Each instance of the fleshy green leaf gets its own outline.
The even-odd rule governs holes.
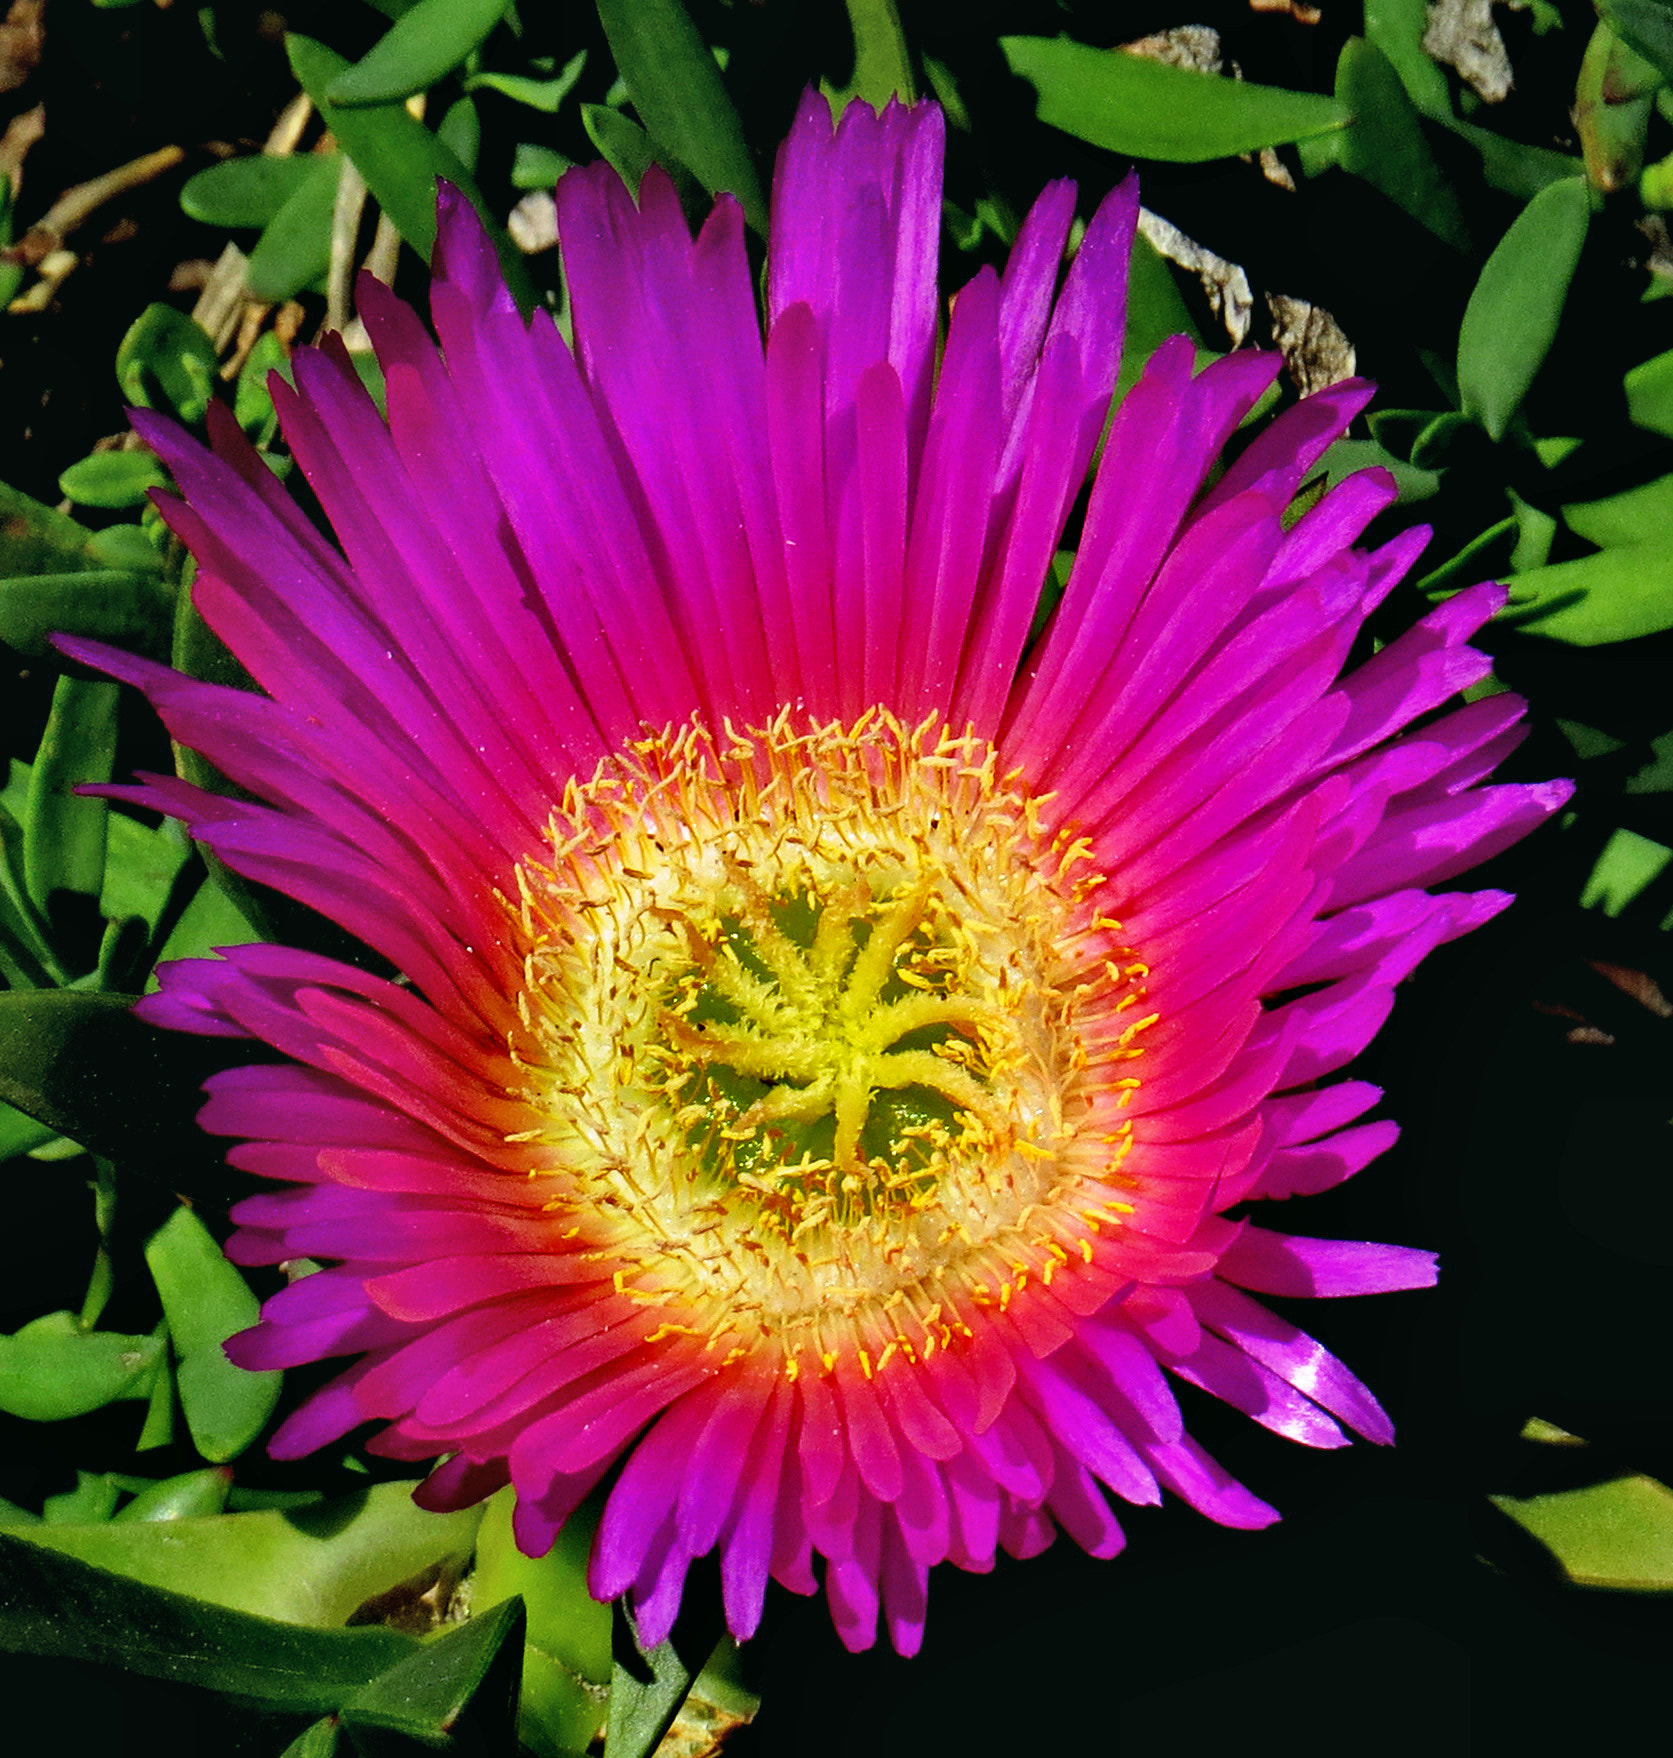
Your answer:
[[[256,1438],[271,1414],[283,1381],[280,1372],[248,1372],[229,1362],[222,1347],[228,1337],[256,1323],[260,1305],[239,1272],[195,1213],[183,1206],[149,1239],[144,1254],[160,1295],[177,1358],[176,1380],[183,1412],[196,1447],[203,1457],[217,1464],[236,1457]]]
[[[1673,529],[1673,475],[1668,475],[1610,497],[1563,506],[1563,520],[1576,535],[1600,547],[1653,544]]]
[[[505,14],[508,0],[417,0],[358,62],[336,77],[327,89],[332,103],[345,106],[377,105],[400,101],[431,86],[461,64],[487,37]]]
[[[1579,261],[1589,221],[1589,195],[1584,179],[1572,179],[1550,185],[1530,201],[1490,256],[1470,297],[1459,336],[1458,381],[1465,412],[1478,418],[1492,439],[1501,439],[1533,381],[1555,337],[1570,283]]]
[[[145,1025],[132,1014],[133,996],[63,990],[0,993],[0,1099],[95,1151],[117,1155],[166,1147],[177,1153],[177,1132],[202,1101],[197,1090],[206,1071],[202,1050],[191,1039]]]
[[[333,212],[341,175],[342,154],[311,155],[307,161],[309,169],[271,219],[251,253],[246,273],[248,289],[256,298],[276,303],[296,296],[326,274],[330,263]]]
[[[97,898],[101,890],[106,856],[107,801],[75,793],[81,783],[109,782],[114,764],[119,686],[109,681],[62,676],[56,684],[48,723],[33,765],[24,816],[25,880],[30,897],[44,911],[55,893],[66,892]]]
[[[183,1473],[153,1483],[139,1492],[113,1516],[117,1522],[158,1522],[219,1515],[225,1506],[231,1483],[231,1473],[227,1469],[211,1467]]]
[[[757,174],[735,110],[715,62],[680,0],[598,0],[599,16],[631,100],[649,134],[685,165],[712,196],[728,191],[738,199],[753,230],[765,230],[765,207]]]
[[[569,60],[555,76],[545,79],[483,71],[470,76],[465,82],[467,90],[490,89],[522,104],[548,114],[556,113],[574,88],[584,70],[588,52],[582,50]]]
[[[513,1492],[507,1489],[488,1501],[478,1535],[471,1589],[475,1602],[493,1604],[517,1594],[524,1600],[528,1618],[522,1689],[520,1730],[523,1741],[544,1758],[571,1758],[585,1752],[604,1724],[611,1671],[611,1612],[588,1594],[585,1576],[597,1517],[585,1506],[562,1528],[553,1550],[541,1559],[528,1558],[517,1548],[512,1531]]]
[[[321,1718],[312,1724],[285,1748],[281,1758],[336,1758],[341,1736],[341,1723],[334,1715]]]
[[[110,1474],[95,1474],[78,1470],[75,1489],[45,1498],[43,1505],[43,1521],[48,1524],[59,1524],[108,1521],[119,1497],[118,1485]]]
[[[582,105],[582,122],[594,144],[636,196],[645,173],[652,163],[661,164],[684,194],[698,187],[688,169],[629,118],[605,105]]]
[[[315,155],[257,155],[233,159],[201,171],[187,181],[180,193],[181,207],[189,217],[210,225],[228,228],[265,227],[299,188],[315,174]]]
[[[73,519],[0,482],[0,576],[22,576],[89,568],[94,565],[87,548],[92,534]]]
[[[642,1646],[624,1601],[615,1601],[614,1658],[604,1758],[651,1758],[721,1635],[718,1608],[700,1600],[687,1599],[671,1638],[649,1650]]]
[[[276,370],[288,376],[288,357],[284,345],[273,331],[266,331],[259,337],[240,370],[235,389],[234,412],[240,426],[257,446],[269,444],[277,428],[277,418],[269,385],[269,375]]]
[[[445,147],[454,152],[464,166],[474,175],[477,169],[481,143],[481,126],[475,99],[465,95],[450,105],[437,126],[437,138]]]
[[[90,569],[0,578],[0,638],[28,658],[62,667],[66,662],[49,641],[51,634],[64,633],[99,639],[159,659],[167,656],[172,608],[167,591],[157,575],[112,569]]]
[[[911,59],[895,0],[846,0],[854,42],[854,68],[849,86],[840,95],[845,99],[859,98],[880,110],[894,97],[909,104],[916,97]]]
[[[1673,78],[1673,9],[1654,0],[1598,0],[1597,11],[1628,44],[1669,78]]]
[[[255,1699],[271,1707],[316,1713],[334,1710],[343,1698],[414,1651],[413,1640],[386,1629],[313,1630],[241,1613],[140,1584],[51,1549],[74,1530],[155,1537],[160,1529],[141,1525],[80,1529],[40,1526],[0,1533],[0,1649],[13,1653],[86,1661]],[[160,1530],[172,1540],[187,1523]]]
[[[1174,162],[1202,162],[1341,130],[1351,121],[1350,112],[1334,99],[1182,69],[1115,50],[1100,50],[1063,38],[1016,36],[999,40],[1012,71],[1037,87],[1040,120],[1105,149],[1138,157]]]
[[[435,1515],[411,1502],[411,1484],[394,1482],[304,1508],[178,1518],[167,1523],[115,1521],[83,1526],[58,1526],[32,1534],[55,1550],[153,1587],[192,1596],[219,1606],[294,1623],[329,1627],[343,1624],[361,1605],[442,1561],[469,1554],[481,1514],[479,1508]]]
[[[151,303],[126,333],[116,355],[116,375],[123,394],[132,402],[148,408],[161,407],[174,410],[188,425],[201,420],[213,395],[218,359],[213,341],[195,322],[168,305]]]
[[[1600,909],[1605,916],[1617,917],[1673,863],[1673,848],[1624,828],[1616,828],[1597,859],[1580,898],[1582,907]]]
[[[1429,22],[1427,0],[1365,0],[1364,17],[1366,35],[1396,71],[1412,103],[1420,113],[1436,118],[1451,117],[1451,97],[1445,73],[1422,46]]]
[[[508,287],[526,310],[534,303],[521,256],[489,211],[471,175],[456,154],[399,104],[351,107],[334,104],[327,95],[334,81],[350,65],[332,50],[308,37],[293,33],[286,38],[292,70],[401,236],[428,262],[436,236],[436,179],[453,182],[471,201],[496,246]]]
[[[1598,554],[1529,571],[1511,580],[1512,599],[1503,619],[1532,632],[1584,646],[1627,640],[1673,628],[1673,546],[1663,544],[1606,549]]]
[[[473,1749],[496,1753],[512,1750],[525,1622],[522,1602],[511,1598],[432,1641],[375,1678],[343,1703],[341,1717],[348,1726],[389,1730],[432,1746],[470,1743]]]
[[[1469,235],[1458,200],[1431,153],[1417,113],[1395,69],[1374,44],[1354,36],[1344,45],[1336,71],[1336,98],[1354,117],[1352,125],[1339,137],[1338,162],[1341,168],[1363,179],[1442,240],[1460,250],[1469,250]]]
[[[0,1409],[28,1420],[50,1422],[83,1415],[124,1397],[144,1393],[144,1382],[158,1360],[161,1345],[152,1337],[84,1330],[73,1313],[62,1311],[45,1315],[8,1336],[0,1336]]]
[[[146,503],[150,489],[168,487],[169,477],[153,453],[143,450],[98,452],[76,462],[59,475],[59,487],[69,500],[89,507],[118,510],[133,508]]]
[[[1629,371],[1623,381],[1628,403],[1629,417],[1635,425],[1656,433],[1673,437],[1673,350],[1654,357]]]
[[[1673,1490],[1650,1476],[1630,1475],[1607,1482],[1526,1499],[1495,1495],[1493,1502],[1554,1553],[1571,1580],[1581,1585],[1654,1592],[1673,1591]]]

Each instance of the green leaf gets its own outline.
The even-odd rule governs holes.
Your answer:
[[[146,504],[150,489],[169,487],[169,476],[153,453],[145,450],[97,452],[68,467],[59,477],[59,487],[68,500],[87,506],[104,509],[123,510]]]
[[[286,1747],[280,1758],[335,1758],[339,1748],[341,1723],[333,1714],[316,1721]]]
[[[87,545],[88,554],[99,567],[154,574],[163,572],[166,563],[153,536],[141,523],[115,524],[90,535]]]
[[[695,192],[698,186],[688,169],[664,149],[633,121],[607,106],[588,104],[581,107],[583,124],[594,145],[617,172],[630,191],[637,195],[643,176],[652,163],[658,163],[670,174],[685,201],[687,192]]]
[[[686,1603],[670,1639],[649,1650],[643,1648],[624,1600],[615,1602],[614,1661],[604,1758],[651,1758],[674,1719],[721,1634],[717,1609],[704,1603]]]
[[[50,1422],[87,1414],[119,1399],[144,1392],[144,1382],[158,1360],[161,1345],[151,1337],[83,1330],[74,1314],[64,1311],[47,1314],[8,1336],[0,1336],[0,1409],[28,1420]]]
[[[1529,631],[1584,647],[1625,640],[1673,628],[1673,545],[1663,544],[1613,548],[1573,561],[1559,563],[1520,574],[1511,581],[1512,599],[1501,619]]]
[[[192,320],[168,305],[151,303],[126,333],[116,355],[116,375],[123,394],[132,402],[148,408],[171,408],[189,425],[203,418],[214,390],[219,361],[212,339]]]
[[[1673,1489],[1645,1475],[1628,1475],[1607,1482],[1528,1499],[1494,1495],[1490,1500],[1554,1553],[1569,1578],[1577,1584],[1623,1590],[1673,1592]]]
[[[107,860],[100,907],[107,920],[137,915],[154,927],[190,852],[185,839],[172,827],[151,828],[117,811],[108,820]]]
[[[1448,130],[1479,153],[1483,179],[1496,190],[1525,202],[1553,183],[1581,174],[1582,162],[1577,157],[1507,139],[1498,133],[1461,120],[1444,121]]]
[[[0,638],[26,657],[58,667],[67,663],[48,639],[53,634],[71,634],[97,639],[155,658],[167,658],[172,610],[167,590],[156,575],[109,568],[0,578]]]
[[[210,1467],[179,1474],[153,1483],[138,1492],[113,1518],[118,1522],[159,1522],[220,1514],[225,1506],[231,1483],[231,1472],[225,1468]]]
[[[1352,115],[1335,99],[1181,69],[1115,50],[1100,50],[1062,38],[1016,36],[999,39],[1012,71],[1037,87],[1039,120],[1108,150],[1138,157],[1174,162],[1203,162],[1347,128]]]
[[[265,227],[302,185],[314,175],[316,155],[260,155],[233,159],[210,167],[189,179],[180,192],[181,207],[188,216],[203,223],[224,228]]]
[[[1478,418],[1492,439],[1501,439],[1531,385],[1555,337],[1568,290],[1584,244],[1590,212],[1587,184],[1579,178],[1552,184],[1530,201],[1488,258],[1469,301],[1460,331],[1457,374],[1465,412]]]
[[[309,170],[270,220],[250,255],[246,276],[249,291],[258,299],[276,303],[293,298],[327,273],[330,262],[333,213],[341,175],[341,153],[309,155]]]
[[[739,199],[751,227],[759,233],[765,230],[765,207],[757,174],[738,117],[715,62],[680,0],[598,0],[598,14],[631,100],[649,134],[687,167],[711,196],[728,191]]]
[[[1631,47],[1669,78],[1673,78],[1673,9],[1654,0],[1597,0],[1597,11]]]
[[[522,1602],[511,1598],[432,1641],[374,1679],[344,1702],[340,1715],[349,1727],[385,1729],[433,1746],[464,1747],[490,1754],[512,1751],[525,1621]]]
[[[254,1699],[270,1707],[316,1713],[334,1710],[345,1696],[413,1652],[413,1640],[386,1629],[311,1630],[226,1609],[129,1580],[49,1547],[74,1528],[30,1527],[0,1534],[0,1650],[90,1662]],[[157,1535],[159,1528],[109,1526],[86,1529],[122,1535]],[[188,1523],[180,1522],[162,1532],[171,1539]]]
[[[293,72],[403,238],[428,262],[433,249],[436,230],[436,180],[442,177],[457,186],[472,203],[495,244],[508,287],[525,311],[535,303],[521,256],[490,213],[475,182],[456,154],[399,104],[348,108],[331,102],[328,89],[349,64],[325,45],[293,32],[285,39]]]
[[[288,376],[288,356],[284,344],[274,332],[266,331],[259,337],[240,370],[235,389],[234,413],[239,425],[258,447],[269,444],[277,430],[277,417],[269,385],[270,374],[276,370]]]
[[[332,103],[345,106],[381,105],[399,101],[428,88],[461,64],[489,35],[506,12],[508,0],[418,0],[392,26],[361,60],[336,77],[327,89]]]
[[[516,146],[511,176],[512,187],[522,190],[551,190],[559,179],[574,163],[566,157],[542,145],[524,142]],[[621,117],[625,127],[634,128],[634,124]]]
[[[854,66],[850,82],[838,96],[843,103],[857,97],[880,111],[893,97],[910,104],[916,96],[910,55],[895,0],[846,0],[854,42]]]
[[[56,1138],[56,1132],[11,1106],[0,1104],[0,1161],[28,1152]]]
[[[223,1346],[228,1337],[255,1324],[260,1306],[238,1269],[226,1259],[218,1243],[194,1212],[182,1205],[148,1241],[144,1254],[160,1295],[177,1358],[176,1381],[187,1425],[200,1455],[216,1464],[237,1457],[260,1433],[271,1414],[282,1386],[280,1372],[249,1372],[228,1361]]]
[[[1418,112],[1438,119],[1451,117],[1452,101],[1445,73],[1422,46],[1428,27],[1428,0],[1366,0],[1364,11],[1365,35],[1393,67]]]
[[[1673,529],[1673,473],[1612,496],[1563,506],[1563,520],[1576,535],[1600,547],[1653,544]]]
[[[78,893],[95,899],[101,892],[105,863],[108,802],[73,792],[82,783],[108,782],[113,771],[120,689],[114,682],[62,676],[55,686],[51,711],[32,769],[24,819],[25,880],[30,897],[44,911],[55,892]]]
[[[507,1488],[488,1501],[478,1533],[471,1592],[476,1602],[492,1604],[517,1594],[526,1606],[528,1625],[524,1653],[520,1727],[522,1740],[544,1758],[568,1758],[585,1752],[605,1723],[611,1668],[611,1609],[592,1599],[586,1586],[587,1566],[597,1519],[596,1509],[587,1504],[562,1528],[552,1551],[538,1559],[526,1557],[516,1546],[512,1525],[515,1494]]]
[[[462,164],[474,175],[477,169],[481,143],[481,125],[475,100],[466,95],[455,101],[444,114],[436,130],[438,141],[456,154]]]
[[[1373,441],[1349,440],[1336,441],[1326,452],[1321,462],[1327,473],[1328,486],[1333,486],[1348,476],[1364,469],[1374,467],[1388,470],[1395,480],[1402,505],[1413,504],[1432,497],[1439,490],[1441,478],[1438,474],[1409,464]]]
[[[201,1102],[197,1089],[206,1073],[201,1053],[194,1055],[192,1040],[145,1025],[132,1014],[133,996],[63,990],[0,993],[0,1099],[62,1134],[101,1153],[178,1150],[176,1133]]]
[[[93,567],[87,548],[92,534],[73,519],[0,482],[0,575],[21,576]]]
[[[1623,383],[1628,403],[1629,419],[1637,426],[1653,432],[1673,437],[1673,349],[1636,366],[1625,375]]]
[[[76,1487],[72,1490],[44,1498],[42,1520],[48,1524],[108,1521],[119,1497],[118,1485],[110,1473],[95,1474],[78,1470]]]
[[[1673,863],[1673,848],[1624,828],[1616,828],[1602,850],[1583,889],[1580,901],[1582,908],[1599,909],[1606,916],[1617,917]]]
[[[577,84],[585,66],[588,52],[583,49],[568,61],[556,76],[542,79],[483,71],[472,75],[465,82],[466,90],[491,89],[521,104],[548,114],[556,113]]]
[[[428,1513],[411,1502],[411,1483],[391,1482],[309,1507],[178,1518],[167,1523],[112,1521],[94,1525],[56,1526],[35,1534],[42,1545],[152,1587],[190,1595],[222,1607],[303,1625],[340,1626],[365,1603],[443,1561],[468,1555],[481,1515],[479,1508],[444,1514]]]
[[[1354,117],[1352,125],[1340,136],[1338,158],[1341,168],[1363,179],[1443,241],[1464,252],[1471,243],[1458,198],[1431,154],[1419,117],[1395,69],[1375,45],[1355,36],[1344,45],[1336,71],[1336,98]]]

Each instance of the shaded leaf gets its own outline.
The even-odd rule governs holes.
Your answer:
[[[1673,349],[1636,366],[1625,375],[1623,383],[1628,403],[1629,417],[1634,424],[1649,431],[1673,437]]]
[[[636,196],[645,173],[653,163],[659,164],[672,178],[688,212],[701,200],[698,184],[688,169],[633,121],[607,106],[589,104],[581,107],[583,123],[594,144]]]
[[[1338,159],[1341,168],[1363,179],[1438,237],[1461,251],[1469,249],[1469,235],[1458,200],[1431,153],[1416,111],[1392,65],[1373,43],[1354,36],[1343,47],[1336,72],[1336,98],[1355,120],[1339,138]]]
[[[1397,74],[1411,101],[1420,113],[1436,118],[1451,118],[1452,102],[1446,75],[1422,45],[1429,21],[1427,0],[1366,0],[1363,11],[1366,37],[1382,53]]]
[[[715,62],[680,0],[598,0],[599,16],[630,98],[649,134],[685,165],[712,196],[728,191],[738,199],[753,230],[764,232],[766,211],[759,180],[736,112]]]
[[[461,163],[474,175],[477,169],[481,143],[481,127],[476,104],[473,98],[466,96],[455,101],[444,114],[436,130],[438,140],[458,157]]]
[[[512,1749],[525,1622],[521,1601],[511,1598],[432,1641],[374,1679],[342,1704],[342,1722],[351,1727],[379,1728],[406,1735],[428,1745],[447,1743],[451,1749],[499,1754]]]
[[[187,216],[204,223],[225,228],[265,227],[299,188],[315,174],[315,156],[262,154],[228,160],[195,174],[180,190],[180,204]]]
[[[1465,412],[1478,418],[1492,439],[1501,439],[1532,383],[1552,343],[1586,235],[1590,212],[1587,186],[1581,178],[1552,184],[1531,200],[1489,257],[1468,303],[1459,337],[1458,381]]]
[[[53,1549],[72,1528],[30,1527],[0,1534],[0,1648],[8,1652],[85,1661],[255,1699],[267,1705],[305,1712],[331,1711],[349,1693],[413,1652],[413,1640],[383,1629],[314,1630],[233,1611],[128,1579]],[[160,1528],[137,1526],[79,1529],[156,1538]],[[160,1530],[170,1538],[187,1523]]]
[[[93,567],[88,548],[92,534],[71,518],[0,482],[0,575],[20,576]]]
[[[339,1748],[341,1724],[335,1715],[324,1717],[312,1724],[285,1748],[281,1758],[334,1758]]]
[[[1673,473],[1621,493],[1597,500],[1569,504],[1562,507],[1563,520],[1576,535],[1600,547],[1652,544],[1673,529]]]
[[[614,1657],[604,1758],[651,1758],[722,1634],[718,1606],[688,1597],[670,1638],[647,1651],[641,1644],[626,1602],[615,1601]]]
[[[1605,916],[1617,917],[1666,870],[1673,857],[1673,848],[1624,828],[1616,828],[1601,852],[1584,887],[1580,900],[1582,907],[1600,909]]]
[[[1654,0],[1597,0],[1597,13],[1611,25],[1628,44],[1669,78],[1673,78],[1673,9]]]
[[[1037,87],[1040,120],[1110,151],[1171,162],[1202,162],[1341,130],[1349,124],[1351,114],[1335,99],[1181,69],[1116,50],[1100,50],[1062,38],[1014,36],[999,41],[1013,72]]]
[[[145,1384],[160,1355],[160,1344],[151,1337],[85,1330],[72,1312],[62,1311],[42,1316],[9,1336],[0,1336],[0,1410],[34,1421],[58,1421],[86,1414],[121,1398],[145,1394]]]
[[[235,1457],[256,1438],[270,1416],[282,1384],[281,1372],[247,1372],[228,1360],[222,1347],[228,1337],[255,1324],[260,1306],[238,1269],[226,1259],[218,1243],[194,1212],[182,1205],[145,1245],[145,1258],[159,1292],[177,1358],[176,1380],[182,1407],[194,1443],[203,1457],[217,1464]]]
[[[332,103],[345,106],[377,105],[400,101],[431,86],[458,66],[483,42],[504,15],[509,0],[416,0],[364,56],[334,79],[327,90]]]

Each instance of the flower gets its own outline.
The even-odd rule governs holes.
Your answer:
[[[356,1358],[279,1429],[273,1452],[300,1456],[376,1419],[375,1453],[441,1463],[417,1496],[448,1508],[514,1483],[518,1541],[534,1555],[613,1471],[590,1567],[598,1597],[628,1596],[648,1641],[667,1634],[691,1559],[717,1549],[730,1629],[754,1632],[768,1579],[826,1596],[845,1642],[918,1647],[930,1566],[1036,1553],[1062,1528],[1100,1557],[1123,1545],[1109,1497],[1154,1504],[1165,1489],[1232,1527],[1277,1517],[1185,1434],[1170,1379],[1192,1383],[1308,1446],[1392,1438],[1378,1403],[1342,1363],[1251,1295],[1348,1295],[1429,1284],[1433,1257],[1405,1247],[1293,1237],[1228,1211],[1338,1184],[1395,1139],[1367,1083],[1332,1079],[1379,1029],[1397,983],[1434,947],[1493,916],[1503,894],[1428,891],[1545,818],[1564,786],[1477,786],[1516,742],[1521,703],[1502,694],[1436,714],[1489,666],[1466,642],[1503,595],[1467,590],[1343,676],[1359,628],[1417,556],[1421,532],[1365,554],[1352,544],[1395,496],[1385,473],[1352,476],[1286,529],[1295,492],[1370,393],[1340,384],[1277,418],[1214,480],[1217,455],[1275,375],[1273,356],[1238,352],[1197,374],[1187,341],[1164,345],[1114,419],[1060,604],[1037,633],[1043,586],[1102,433],[1118,367],[1135,183],[1102,204],[1059,291],[1074,188],[1045,190],[1000,275],[984,269],[958,296],[941,350],[936,285],[943,119],[935,107],[828,110],[805,101],[775,178],[764,347],[737,204],[724,198],[693,242],[668,179],[651,170],[635,203],[605,166],[570,172],[557,195],[577,346],[514,310],[468,208],[445,191],[432,308],[442,348],[385,288],[365,283],[362,309],[387,377],[387,426],[336,342],[297,355],[295,391],[275,385],[287,439],[342,548],[322,538],[221,411],[212,456],[162,421],[138,418],[184,491],[162,510],[199,560],[195,600],[263,693],[220,688],[82,641],[64,646],[144,688],[173,732],[240,785],[234,798],[154,775],[114,794],[179,817],[231,868],[303,901],[381,953],[399,980],[272,944],[171,965],[142,1013],[171,1028],[259,1039],[288,1058],[217,1075],[201,1119],[239,1166],[287,1184],[235,1210],[237,1262],[330,1261],[276,1296],[229,1353],[252,1370]]]

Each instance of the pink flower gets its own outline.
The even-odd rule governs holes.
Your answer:
[[[1422,547],[1416,532],[1368,554],[1351,546],[1395,491],[1378,471],[1346,480],[1287,531],[1285,509],[1370,389],[1341,384],[1280,416],[1209,485],[1219,452],[1276,372],[1273,356],[1238,352],[1195,376],[1187,342],[1164,345],[1114,420],[1062,602],[1035,639],[1042,587],[1101,435],[1118,366],[1135,185],[1106,200],[1057,290],[1075,191],[1052,185],[1027,219],[1005,272],[969,283],[938,347],[939,110],[850,107],[838,128],[810,97],[777,168],[764,348],[737,205],[723,199],[695,243],[659,171],[634,203],[607,167],[571,172],[557,194],[578,348],[514,310],[468,209],[445,195],[432,304],[440,353],[412,311],[370,283],[362,307],[388,379],[386,426],[337,345],[297,357],[297,390],[276,389],[287,437],[342,546],[324,541],[221,412],[212,456],[162,422],[142,421],[185,493],[163,510],[198,558],[197,603],[264,692],[226,690],[84,642],[64,645],[143,687],[178,739],[206,754],[257,803],[155,776],[117,794],[179,817],[232,868],[313,906],[387,958],[400,982],[276,945],[171,966],[144,1016],[183,1030],[257,1038],[290,1058],[217,1076],[201,1119],[241,1166],[285,1185],[238,1208],[237,1261],[329,1260],[275,1298],[231,1352],[250,1369],[354,1358],[274,1439],[292,1457],[376,1420],[375,1453],[441,1463],[417,1494],[442,1508],[515,1484],[519,1542],[538,1555],[585,1496],[610,1481],[591,1568],[597,1596],[628,1595],[649,1640],[670,1629],[690,1560],[718,1548],[730,1629],[755,1631],[768,1579],[827,1597],[844,1641],[918,1647],[931,1566],[1038,1552],[1060,1527],[1098,1556],[1123,1545],[1110,1498],[1154,1504],[1165,1489],[1233,1527],[1277,1517],[1184,1434],[1172,1380],[1199,1386],[1307,1446],[1392,1438],[1385,1414],[1347,1367],[1252,1296],[1361,1294],[1427,1285],[1434,1260],[1408,1247],[1291,1237],[1241,1207],[1334,1186],[1392,1143],[1372,1086],[1333,1078],[1377,1032],[1401,977],[1508,899],[1428,889],[1514,841],[1561,803],[1565,786],[1478,786],[1519,738],[1515,697],[1438,711],[1489,667],[1465,641],[1503,600],[1492,586],[1463,593],[1342,676],[1358,630]]]

